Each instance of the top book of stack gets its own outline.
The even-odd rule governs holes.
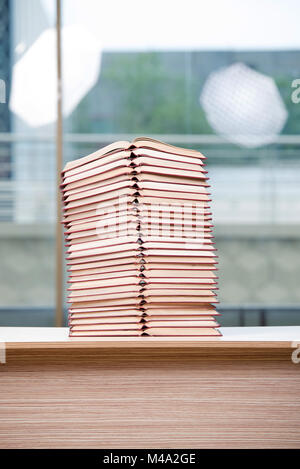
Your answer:
[[[63,197],[65,233],[69,271],[69,323],[71,336],[219,336],[215,305],[217,301],[216,252],[213,241],[208,180],[203,161],[205,157],[199,152],[172,146],[143,136],[130,142],[122,141],[111,144],[90,155],[68,163],[63,171],[61,188]]]

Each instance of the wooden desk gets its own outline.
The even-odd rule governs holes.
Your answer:
[[[65,328],[0,328],[0,341],[6,342],[6,363],[1,365],[0,426],[0,448],[300,448],[300,365],[292,362],[293,342],[300,342],[300,327],[265,327],[261,328],[222,328],[224,337],[220,339],[190,339],[136,338],[89,340],[69,339]]]

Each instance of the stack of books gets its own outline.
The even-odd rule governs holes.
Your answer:
[[[213,243],[208,180],[203,161],[205,157],[197,151],[175,147],[143,136],[130,142],[120,141],[107,146],[92,154],[67,163],[62,175],[62,189],[64,208],[64,219],[69,279],[69,323],[71,336],[96,337],[101,336],[221,336],[217,328],[215,303],[217,303],[216,251]]]

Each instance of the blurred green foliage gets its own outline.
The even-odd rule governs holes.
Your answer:
[[[276,83],[279,89],[282,98],[288,111],[288,118],[285,126],[282,133],[296,135],[300,134],[300,104],[293,103],[291,99],[291,95],[294,90],[291,85],[293,78],[288,76],[282,76],[278,77],[274,77]]]
[[[191,60],[197,60],[198,53],[190,53],[180,52],[174,57],[176,53],[160,52],[138,52],[134,53],[106,53],[103,57],[100,77],[96,85],[81,102],[73,113],[69,122],[72,132],[84,133],[88,132],[148,134],[162,133],[167,134],[212,134],[212,130],[199,103],[199,97],[208,71],[198,64],[186,62],[187,57]],[[290,134],[300,134],[300,104],[294,104],[291,100],[291,85],[293,77],[281,74],[276,76],[274,71],[274,78],[287,108],[289,116],[283,132]],[[217,68],[224,65],[224,54],[218,53],[212,53],[207,56],[207,68]],[[263,73],[269,73],[261,70],[262,66],[256,68]]]
[[[99,82],[99,92],[92,92],[82,101],[73,115],[73,132],[86,132],[91,131],[91,118],[87,119],[88,109],[92,107],[96,99],[102,108],[97,111],[93,112],[93,122],[92,126],[100,131],[107,131],[121,133],[149,134],[154,133],[202,133],[206,134],[212,132],[199,103],[200,84],[196,77],[189,78],[188,87],[184,69],[171,74],[170,71],[157,53],[139,53],[137,54],[118,54],[109,61],[103,68]],[[105,120],[110,123],[110,128],[105,124]],[[106,100],[109,96],[109,106]]]

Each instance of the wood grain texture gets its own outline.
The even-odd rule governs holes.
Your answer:
[[[198,348],[182,348],[162,349],[149,347],[137,350],[116,348],[7,350],[7,364],[0,366],[1,382],[0,413],[0,448],[7,448],[300,448],[300,404],[299,400],[300,366],[291,363],[291,348],[226,349]]]
[[[163,338],[153,341],[150,339],[158,339],[150,337],[132,338],[126,341],[122,341],[118,338],[110,339],[107,341],[100,340],[96,341],[95,340],[87,341],[81,338],[77,343],[72,341],[62,342],[10,342],[6,343],[6,350],[46,350],[61,349],[65,350],[90,349],[126,349],[123,353],[127,353],[128,349],[147,349],[150,347],[156,349],[173,349],[175,347],[186,349],[202,348],[221,349],[221,350],[234,348],[239,349],[262,349],[260,348],[272,349],[276,348],[281,349],[293,348],[290,341],[231,341],[221,342],[216,338],[212,340],[211,339],[183,338],[179,341],[174,341],[174,337],[170,340]]]

